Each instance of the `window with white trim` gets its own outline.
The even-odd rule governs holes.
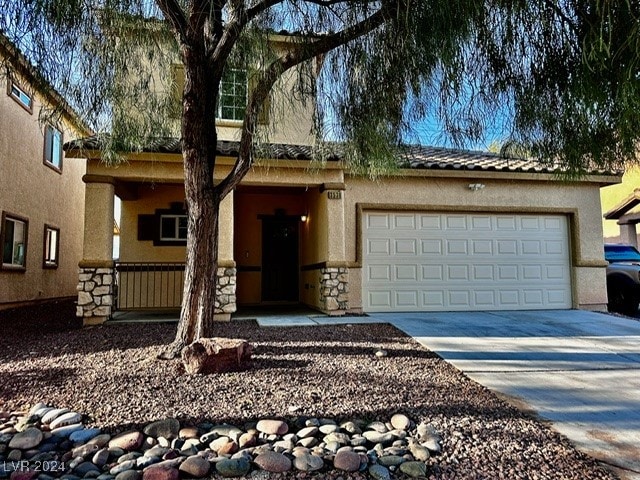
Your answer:
[[[6,269],[24,270],[26,267],[26,261],[28,230],[28,220],[22,217],[5,212],[2,212],[2,229],[0,233],[1,242],[0,247],[2,251],[2,261],[1,268]]]
[[[224,72],[220,87],[217,117],[223,120],[243,121],[247,104],[247,93],[248,89],[247,74],[246,70],[233,69],[229,69]]]
[[[60,172],[62,171],[63,147],[63,136],[61,131],[51,125],[47,125],[45,128],[44,162],[44,164]]]
[[[33,99],[31,95],[27,93],[24,89],[12,80],[8,80],[8,88],[7,92],[10,97],[14,100],[21,106],[31,114],[33,110]]]
[[[187,237],[187,215],[169,214],[160,215],[160,241],[186,241]]]
[[[59,245],[60,231],[59,229],[49,225],[45,225],[44,234],[44,245],[43,264],[43,268],[58,268]]]

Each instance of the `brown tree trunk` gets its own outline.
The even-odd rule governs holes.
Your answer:
[[[174,341],[159,357],[165,359],[178,357],[184,347],[199,338],[213,336],[216,295],[216,275],[218,259],[218,229],[219,209],[222,198],[214,188],[214,171],[217,141],[215,125],[217,90],[217,82],[211,83],[212,69],[207,61],[202,48],[183,49],[183,57],[185,68],[185,88],[183,98],[182,143],[184,171],[185,195],[188,213],[187,254],[181,315]]]

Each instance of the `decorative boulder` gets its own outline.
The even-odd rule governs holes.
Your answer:
[[[248,367],[253,349],[252,345],[243,339],[231,338],[200,338],[183,349],[182,354],[182,361],[187,373],[192,374],[204,374],[225,372],[242,370]]]

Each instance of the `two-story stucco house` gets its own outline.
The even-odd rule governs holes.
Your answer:
[[[223,201],[220,221],[218,315],[223,320],[242,306],[300,303],[330,314],[353,312],[606,308],[605,264],[602,254],[602,228],[599,188],[620,181],[619,177],[602,173],[574,182],[563,182],[537,162],[502,158],[493,154],[413,146],[398,160],[404,166],[395,173],[375,181],[353,174],[337,152],[321,164],[312,162],[314,146],[312,132],[313,101],[278,110],[278,98],[272,98],[270,111],[265,117],[271,140],[241,185]],[[125,154],[128,161],[112,168],[102,163],[99,139],[88,138],[67,144],[67,157],[87,158],[84,252],[80,265],[79,312],[86,324],[103,322],[116,310],[180,307],[186,243],[186,223],[180,138],[161,138],[139,153]],[[219,139],[215,178],[223,178],[237,156],[237,141],[250,81],[246,72],[233,69],[223,81],[218,123]],[[112,261],[113,209],[114,195],[122,200],[119,262]],[[286,95],[288,78],[274,90]]]
[[[77,265],[82,255],[82,242],[84,219],[84,185],[81,180],[85,170],[84,162],[77,160],[67,161],[62,148],[65,141],[92,133],[57,93],[35,88],[38,74],[19,51],[0,32],[0,176],[0,309],[53,299],[74,298],[77,294]],[[59,108],[62,113],[58,121],[42,122],[40,114],[42,108]]]

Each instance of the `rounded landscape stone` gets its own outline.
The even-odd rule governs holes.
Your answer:
[[[179,471],[186,474],[188,476],[196,478],[202,478],[206,476],[209,472],[210,468],[210,463],[205,459],[197,455],[194,455],[187,458],[181,463],[179,467]]]
[[[57,408],[47,412],[42,418],[41,421],[43,424],[47,425],[54,421],[56,418],[70,411],[68,408]]]
[[[311,437],[317,434],[319,430],[318,427],[313,426],[309,426],[309,427],[302,428],[302,429],[298,431],[297,436],[301,439]]]
[[[315,455],[308,453],[304,453],[300,455],[295,457],[293,461],[293,465],[297,470],[304,471],[314,471],[322,469],[324,466],[324,460],[321,456]]]
[[[76,444],[83,444],[88,442],[97,436],[101,434],[101,429],[97,428],[84,429],[78,430],[71,433],[68,439]]]
[[[226,458],[221,460],[216,463],[216,469],[219,474],[226,478],[240,477],[244,476],[249,472],[250,468],[250,460],[244,457],[239,458],[228,459]]]
[[[143,430],[144,434],[155,438],[162,437],[169,439],[177,438],[180,430],[180,424],[178,420],[174,418],[167,418],[165,419],[156,421],[149,424]]]
[[[268,435],[285,435],[288,431],[288,426],[285,422],[280,420],[265,419],[259,421],[256,426],[257,430]]]
[[[119,473],[121,474],[116,475],[115,480],[139,480],[142,475],[142,472],[135,470],[128,470],[124,472]]]
[[[77,424],[63,425],[51,430],[51,434],[58,437],[65,438],[69,437],[73,433],[82,430],[84,427],[82,423],[75,423]]]
[[[143,471],[143,480],[178,480],[179,476],[179,473],[177,469],[172,467],[155,466],[151,466]]]
[[[427,477],[427,467],[425,463],[418,461],[409,461],[401,464],[399,468],[401,472],[410,477],[415,478]]]
[[[144,440],[144,437],[142,433],[137,431],[129,431],[118,435],[110,440],[108,444],[110,449],[116,447],[128,451],[136,450],[141,446]]]
[[[389,433],[382,433],[372,430],[366,431],[361,434],[370,442],[376,444],[387,444],[391,443],[394,439],[393,435]]]
[[[372,479],[377,480],[391,480],[390,472],[387,468],[381,465],[376,464],[369,466],[369,474]]]
[[[9,443],[8,447],[12,449],[16,449],[27,450],[35,447],[40,444],[43,439],[43,435],[42,431],[34,427],[30,427],[23,431],[15,434],[11,439]]]
[[[254,460],[255,464],[262,469],[274,473],[279,473],[291,470],[292,464],[291,460],[283,454],[271,451],[267,451],[258,455]]]
[[[410,419],[406,415],[402,414],[396,414],[391,417],[390,422],[394,429],[402,430],[406,430],[410,427],[411,423]]]
[[[350,472],[354,472],[359,470],[360,466],[360,455],[356,452],[345,450],[341,450],[336,453],[334,460],[334,467],[339,470]]]
[[[57,417],[51,422],[49,426],[52,431],[59,427],[81,423],[83,417],[79,413],[73,412],[67,412]]]

